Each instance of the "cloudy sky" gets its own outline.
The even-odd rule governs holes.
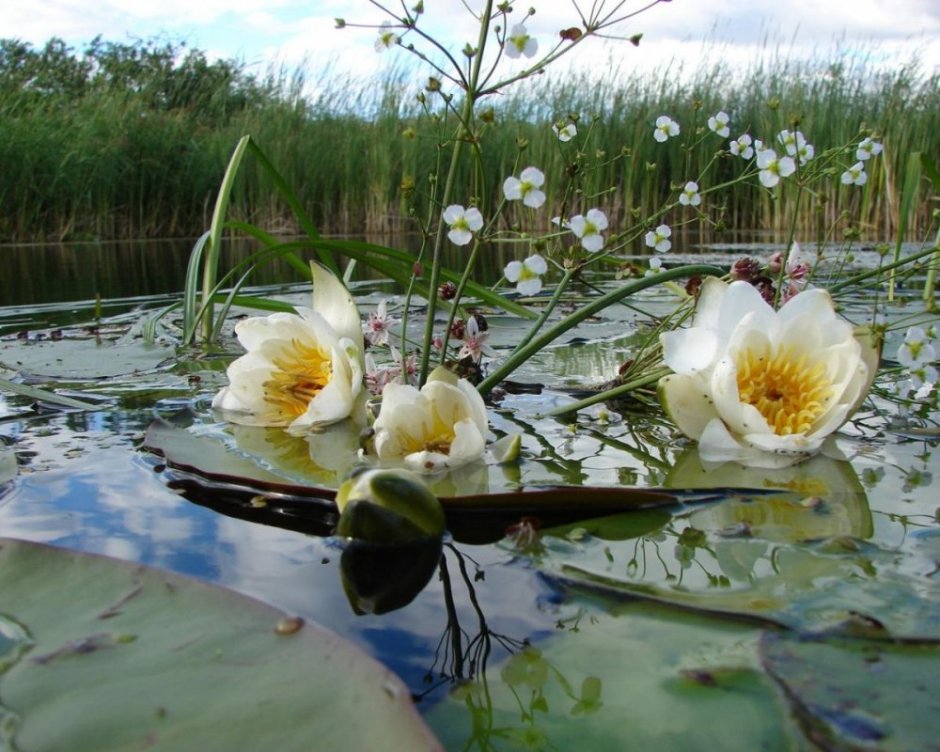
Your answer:
[[[671,0],[618,27],[623,36],[643,32],[642,46],[595,40],[580,46],[568,64],[578,68],[644,70],[680,62],[686,70],[696,67],[703,54],[733,63],[745,62],[770,49],[791,57],[809,55],[829,57],[836,49],[874,65],[907,61],[916,53],[927,71],[940,70],[940,0]],[[129,41],[157,36],[204,50],[212,57],[236,58],[262,73],[270,65],[307,66],[313,75],[330,66],[335,71],[366,75],[385,63],[373,50],[376,28],[335,28],[335,17],[374,26],[387,18],[373,1],[362,0],[96,0],[3,0],[0,10],[0,37],[14,37],[39,45],[55,35],[78,48],[98,34],[110,41]],[[464,6],[481,7],[481,0],[424,0],[427,11],[422,23],[455,51],[475,39],[473,19]],[[572,0],[518,0],[515,16],[521,16],[530,5],[538,11],[527,23],[528,31],[546,47],[558,39],[558,30],[578,24]],[[622,4],[628,12],[640,8],[646,0],[628,0]],[[398,9],[402,0],[389,0],[387,5]],[[580,7],[590,7],[591,1],[581,0]]]

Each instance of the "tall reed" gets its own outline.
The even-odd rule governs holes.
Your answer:
[[[427,190],[408,181],[431,170],[434,153],[429,117],[418,104],[419,78],[401,68],[367,79],[328,71],[310,82],[301,70],[271,70],[263,79],[250,79],[236,66],[216,71],[196,54],[183,75],[160,57],[155,67],[164,79],[144,88],[122,87],[118,79],[81,86],[69,95],[27,91],[0,80],[0,115],[5,131],[0,150],[0,242],[51,239],[196,236],[206,227],[228,157],[241,136],[249,133],[279,169],[321,232],[373,236],[414,229],[409,214],[411,191]],[[795,224],[801,234],[817,234],[835,225],[868,240],[888,240],[896,232],[908,153],[919,152],[940,164],[940,75],[925,72],[915,59],[898,69],[877,71],[859,58],[790,60],[772,51],[743,71],[710,62],[689,76],[666,70],[657,75],[552,78],[508,92],[493,114],[479,194],[497,200],[500,183],[518,159],[560,176],[575,158],[575,144],[559,144],[550,127],[555,120],[576,114],[581,134],[593,129],[590,150],[602,153],[583,186],[585,196],[600,194],[614,226],[625,227],[638,212],[647,215],[665,200],[673,181],[697,180],[703,187],[721,182],[740,166],[728,157],[713,158],[722,141],[705,137],[686,158],[679,141],[697,138],[708,116],[722,109],[732,115],[732,137],[745,130],[769,142],[780,129],[798,126],[819,149],[859,140],[861,129],[870,129],[886,146],[862,190],[841,187],[836,172],[830,187],[802,204]],[[774,196],[755,185],[723,197],[712,218],[721,226],[782,232],[794,222],[795,200],[787,185]],[[293,231],[291,216],[263,171],[246,164],[233,188],[230,215],[281,232]],[[651,139],[653,120],[664,112],[683,124],[683,137],[661,145]],[[930,202],[924,201],[908,216],[907,238],[922,237],[929,225]],[[199,90],[200,74],[212,83]],[[557,208],[561,193],[548,198]]]

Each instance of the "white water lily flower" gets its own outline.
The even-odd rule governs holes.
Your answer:
[[[504,269],[504,275],[509,283],[517,283],[517,290],[521,295],[530,296],[538,294],[542,287],[541,275],[547,273],[547,264],[543,257],[538,254],[534,254],[522,261],[510,261]]]
[[[393,382],[385,386],[380,413],[374,424],[374,448],[379,460],[385,462],[402,461],[406,467],[416,472],[429,473],[459,466],[483,459],[487,421],[485,405],[477,390],[465,379],[461,378],[439,366],[430,375],[425,385],[419,390],[414,387]]]
[[[537,40],[528,34],[524,24],[516,24],[511,30],[505,42],[505,50],[508,57],[513,58],[518,58],[522,56],[529,58],[533,57],[537,53],[538,45]]]
[[[572,217],[566,225],[581,241],[582,248],[590,252],[596,252],[602,249],[605,241],[602,233],[608,226],[608,220],[605,214],[597,208],[591,208],[585,216],[579,214]]]
[[[707,123],[709,129],[718,135],[724,138],[728,137],[730,135],[729,122],[730,118],[726,112],[720,111],[715,115],[708,118]]]
[[[229,384],[216,394],[212,404],[232,422],[241,424],[286,427],[293,433],[305,432],[351,417],[359,421],[363,416],[363,336],[358,310],[347,290],[335,276],[319,264],[311,263],[314,284],[312,309],[299,308],[297,313],[280,313],[245,319],[236,325],[235,332],[246,353],[230,364],[227,371]]]
[[[664,363],[675,372],[659,381],[659,397],[668,414],[685,435],[698,441],[700,457],[709,464],[733,461],[746,466],[773,468],[789,466],[819,453],[825,439],[842,425],[864,401],[878,368],[878,351],[867,334],[856,336],[850,324],[837,316],[827,291],[815,288],[796,294],[778,312],[766,303],[757,289],[743,280],[729,284],[710,277],[703,284],[691,327],[662,334]]]
[[[680,131],[679,125],[668,116],[662,115],[656,119],[654,131],[654,139],[659,142],[665,142],[671,137],[679,135]]]
[[[483,226],[483,217],[479,210],[474,207],[465,209],[460,205],[450,205],[443,212],[443,219],[451,228],[447,236],[455,245],[468,245],[472,239],[472,233],[480,230]]]
[[[777,185],[782,177],[786,177],[795,172],[796,167],[793,158],[786,156],[778,159],[775,150],[768,148],[759,148],[757,152],[757,165],[759,169],[759,179],[762,185],[769,188]]]
[[[854,185],[859,186],[864,185],[867,181],[867,174],[865,171],[865,163],[862,161],[858,161],[841,174],[841,180],[842,184],[847,185]]]
[[[697,183],[693,181],[688,181],[678,196],[679,203],[686,206],[697,206],[701,204],[701,197],[699,193],[699,187]]]
[[[645,244],[649,247],[660,253],[668,252],[673,247],[670,239],[672,233],[671,229],[668,225],[662,224],[653,230],[648,231],[645,236]]]
[[[523,170],[518,178],[511,176],[506,179],[503,184],[503,191],[507,200],[522,200],[523,204],[531,208],[539,208],[545,203],[546,195],[541,188],[545,181],[545,176],[540,170],[534,167],[528,167]]]

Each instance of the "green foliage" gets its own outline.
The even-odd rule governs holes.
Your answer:
[[[53,39],[40,49],[14,39],[0,40],[0,110],[6,129],[0,148],[0,240],[198,235],[205,227],[233,145],[246,133],[262,146],[321,232],[376,235],[417,229],[411,211],[431,187],[408,181],[439,172],[436,113],[420,105],[415,73],[398,67],[365,79],[331,72],[311,81],[300,71],[273,70],[255,77],[236,61],[208,61],[203,52],[153,40],[121,45],[98,38],[80,53]],[[758,187],[733,192],[715,211],[714,221],[726,227],[783,230],[798,215],[802,235],[833,224],[848,210],[860,217],[851,228],[869,239],[885,240],[895,231],[909,152],[921,152],[936,159],[935,133],[940,129],[940,81],[915,60],[895,70],[872,73],[867,61],[840,57],[795,62],[769,51],[766,59],[742,71],[707,59],[694,75],[541,78],[493,97],[493,123],[477,123],[486,142],[477,171],[463,164],[454,179],[461,185],[473,184],[487,217],[500,196],[500,183],[519,157],[517,138],[528,142],[521,158],[557,178],[576,168],[584,197],[600,194],[613,226],[627,226],[635,215],[651,216],[670,193],[670,180],[696,179],[703,187],[727,180],[738,166],[729,158],[713,159],[723,142],[704,128],[707,117],[722,108],[732,116],[733,137],[746,130],[768,142],[779,130],[797,125],[815,145],[834,147],[854,141],[866,129],[884,142],[884,157],[862,192],[840,187],[838,177],[799,211],[791,191],[781,190],[776,201]],[[297,229],[290,210],[263,169],[248,165],[232,188],[230,216],[278,231]],[[683,125],[683,138],[659,145],[651,139],[653,120],[664,112]],[[579,118],[579,141],[559,145],[549,125],[572,114]],[[922,237],[929,224],[929,206],[925,201],[908,224],[909,237]],[[549,203],[563,210],[569,185],[555,178]],[[587,130],[592,130],[589,155],[577,154]],[[679,140],[695,144],[687,157]]]

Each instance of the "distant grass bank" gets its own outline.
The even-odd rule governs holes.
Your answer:
[[[205,229],[226,163],[240,135],[251,134],[279,169],[322,232],[373,235],[411,230],[410,200],[424,189],[411,181],[434,170],[439,151],[433,119],[416,102],[421,80],[398,70],[364,81],[337,75],[315,82],[320,95],[311,98],[301,73],[276,71],[264,77],[249,76],[235,61],[209,63],[202,53],[147,41],[133,46],[96,41],[80,54],[54,40],[41,49],[13,40],[2,40],[0,54],[0,242],[193,236]],[[835,172],[830,189],[796,205],[786,185],[772,194],[755,183],[722,198],[711,219],[729,228],[784,230],[795,219],[801,234],[854,231],[867,240],[889,239],[896,231],[909,155],[919,151],[940,163],[940,75],[925,73],[915,61],[889,72],[872,73],[864,64],[837,60],[794,61],[771,57],[743,72],[712,64],[689,80],[663,75],[628,79],[538,80],[506,92],[480,136],[490,142],[476,174],[462,176],[486,202],[498,200],[500,184],[516,163],[539,165],[547,175],[561,175],[571,163],[571,144],[560,145],[549,126],[574,113],[598,165],[583,181],[585,200],[604,205],[614,226],[627,224],[664,202],[677,175],[710,186],[724,181],[740,165],[729,158],[712,159],[724,141],[701,131],[708,116],[722,109],[732,116],[732,138],[745,130],[768,142],[782,129],[797,126],[818,149],[857,141],[866,128],[884,143],[884,153],[863,188],[842,187]],[[246,162],[234,194],[231,215],[277,230],[292,231],[291,214],[266,176]],[[907,233],[909,238],[923,237],[934,207],[924,180]],[[682,137],[660,145],[652,139],[652,121],[664,112],[683,125]],[[680,144],[697,143],[687,157]]]

